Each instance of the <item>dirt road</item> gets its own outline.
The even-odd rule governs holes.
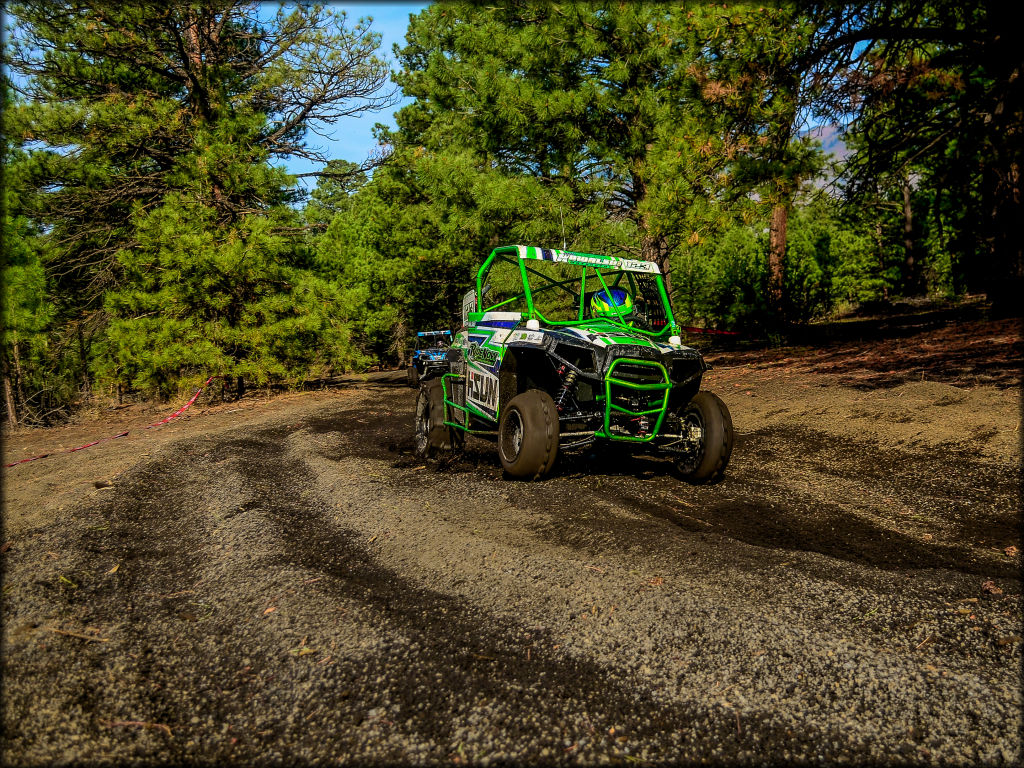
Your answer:
[[[336,391],[211,407],[180,423],[140,433],[148,413],[53,431],[16,434],[5,443],[5,462],[93,434],[134,428],[127,438],[14,468],[5,477],[3,749],[8,765],[100,762],[249,763],[717,763],[807,762],[1010,764],[1021,754],[1020,408],[1018,324],[975,324],[954,370],[896,367],[913,345],[937,345],[946,328],[895,342],[716,356],[706,384],[729,403],[739,435],[726,480],[703,488],[679,483],[654,459],[570,457],[543,483],[506,482],[491,446],[471,440],[462,456],[426,464],[410,455],[413,393],[396,373],[357,378]]]

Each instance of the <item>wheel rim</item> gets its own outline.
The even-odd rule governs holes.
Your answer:
[[[512,463],[517,459],[521,449],[524,429],[521,415],[517,409],[511,409],[506,417],[505,428],[502,433],[501,440],[501,452],[507,462]]]
[[[693,427],[702,431],[700,443],[694,444],[688,441],[686,449],[677,461],[677,467],[684,474],[694,473],[700,464],[704,454],[705,444],[705,426],[704,421],[698,409],[690,407],[680,416],[681,426],[681,433],[688,435]]]
[[[417,452],[421,454],[425,453],[428,443],[429,425],[429,404],[427,398],[421,394],[417,400],[417,404],[415,424],[415,439]]]

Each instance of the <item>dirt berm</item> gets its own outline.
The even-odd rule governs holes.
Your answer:
[[[660,460],[565,456],[549,480],[531,484],[504,480],[492,446],[471,439],[460,457],[425,463],[411,456],[412,391],[400,373],[353,377],[336,390],[225,404],[199,403],[179,421],[146,431],[157,410],[131,407],[65,428],[17,432],[4,440],[5,463],[129,429],[129,436],[8,469],[4,476],[3,631],[3,759],[7,765],[168,764],[563,764],[808,763],[1010,765],[1021,759],[1020,325],[978,322],[927,330],[890,342],[849,341],[826,348],[714,354],[706,385],[729,403],[737,430],[736,450],[724,482],[696,488],[672,478]]]

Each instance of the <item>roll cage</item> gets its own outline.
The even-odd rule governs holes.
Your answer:
[[[476,311],[468,311],[465,320],[477,323],[486,313],[498,311],[517,303],[525,303],[524,320],[535,319],[550,327],[584,325],[593,327],[596,319],[588,316],[588,300],[592,293],[587,291],[588,277],[594,291],[624,286],[635,297],[639,297],[646,307],[646,318],[631,318],[618,306],[613,307],[617,317],[601,317],[600,323],[631,333],[638,333],[657,338],[678,334],[679,327],[674,317],[660,270],[655,263],[618,257],[517,245],[495,248],[481,266],[476,275]],[[522,290],[491,304],[485,304],[489,286],[487,279],[494,267],[502,263],[514,265],[518,269]],[[565,291],[573,300],[575,317],[559,319],[546,316],[535,299],[548,291]],[[560,280],[537,268],[544,262],[579,266],[580,275]]]

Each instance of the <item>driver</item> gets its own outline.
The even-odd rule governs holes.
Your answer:
[[[607,318],[613,320],[619,320],[631,323],[630,315],[634,312],[634,303],[632,298],[626,290],[617,287],[598,291],[592,296],[590,303],[591,316],[595,318]]]

